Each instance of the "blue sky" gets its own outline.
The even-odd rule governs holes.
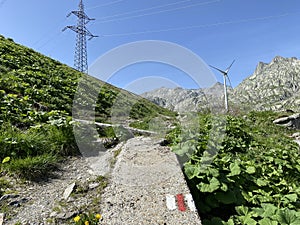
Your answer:
[[[236,60],[229,74],[233,86],[237,85],[244,79],[253,73],[258,62],[269,62],[277,55],[285,57],[300,57],[300,0],[294,0],[156,0],[84,0],[86,11],[89,17],[97,19],[88,24],[88,30],[99,37],[88,42],[88,62],[90,66],[100,56],[117,46],[132,42],[146,40],[161,40],[175,43],[189,49],[201,57],[206,63],[225,69],[234,59]],[[70,30],[60,32],[65,26],[76,24],[76,16],[65,17],[69,12],[78,8],[79,0],[42,0],[29,0],[25,1],[17,0],[0,0],[0,34],[13,39],[18,42],[73,67],[75,40],[75,33]],[[114,75],[108,82],[123,88],[139,86],[138,93],[150,87],[149,77],[164,77],[156,83],[156,88],[167,83],[188,88],[197,88],[197,86],[186,74],[175,68],[159,63],[141,63],[124,68]],[[213,70],[218,81],[222,82],[222,76]],[[162,82],[163,78],[168,82]],[[139,81],[139,85],[134,82]]]

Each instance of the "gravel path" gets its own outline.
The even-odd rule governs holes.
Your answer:
[[[40,183],[28,182],[20,183],[16,183],[12,191],[17,195],[11,195],[7,200],[8,205],[11,205],[10,212],[13,216],[9,218],[10,216],[6,215],[6,221],[4,224],[12,225],[18,222],[24,225],[61,224],[65,224],[58,219],[67,219],[72,217],[78,213],[80,208],[86,204],[90,204],[90,200],[89,196],[94,195],[93,190],[90,190],[84,198],[75,196],[71,197],[66,200],[63,196],[65,189],[71,184],[75,182],[78,184],[87,184],[95,178],[96,176],[91,173],[91,170],[86,161],[82,158],[69,158],[64,165],[62,165],[61,170],[56,172],[56,178],[50,179],[46,182]],[[13,206],[12,202],[18,202]]]

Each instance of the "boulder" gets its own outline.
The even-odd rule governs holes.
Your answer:
[[[300,129],[300,113],[295,113],[297,114],[294,114],[290,116],[279,118],[273,121],[273,123],[278,125],[283,126],[294,129]]]

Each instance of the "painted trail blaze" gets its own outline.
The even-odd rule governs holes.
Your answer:
[[[186,207],[185,205],[184,198],[183,194],[177,194],[176,196],[178,208],[180,211],[186,211]]]

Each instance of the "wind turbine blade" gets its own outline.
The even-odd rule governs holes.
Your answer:
[[[210,65],[209,66],[217,70],[223,74],[224,74],[225,76],[226,72],[220,69]]]
[[[235,61],[234,59],[233,61],[230,65],[226,70],[228,72]]]
[[[228,75],[226,75],[229,82],[231,88],[233,89],[231,82]]]

